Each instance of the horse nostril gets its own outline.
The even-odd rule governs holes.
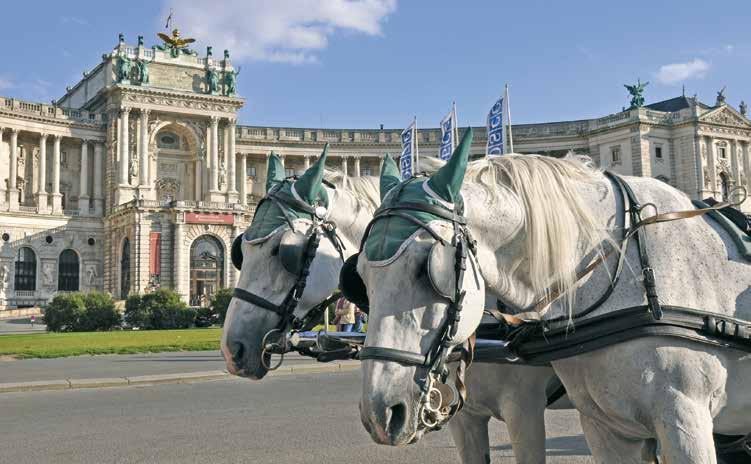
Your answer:
[[[399,403],[387,409],[386,414],[386,418],[385,429],[388,434],[393,437],[399,434],[404,428],[406,421],[406,405],[403,403]]]
[[[241,361],[243,358],[245,352],[245,348],[243,344],[239,342],[234,342],[230,344],[230,351],[234,360],[237,361]]]

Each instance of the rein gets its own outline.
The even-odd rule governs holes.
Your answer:
[[[418,383],[422,393],[419,412],[420,425],[429,430],[438,429],[463,407],[467,394],[464,379],[466,368],[471,364],[474,350],[474,336],[464,343],[460,357],[454,386],[445,383],[449,373],[446,365],[454,345],[454,338],[457,332],[466,291],[461,288],[467,267],[468,251],[475,255],[475,244],[466,225],[467,221],[456,204],[452,212],[444,208],[418,202],[399,202],[398,199],[404,187],[417,179],[413,177],[395,187],[392,203],[381,207],[368,225],[361,243],[361,252],[373,226],[379,220],[394,217],[406,220],[426,231],[438,242],[445,246],[452,245],[456,248],[454,266],[455,287],[454,294],[447,298],[449,302],[446,319],[441,328],[439,335],[426,353],[406,351],[389,347],[365,346],[360,349],[359,360],[375,360],[395,362],[405,365],[428,369],[427,376]],[[450,222],[455,230],[450,244],[425,222],[402,211],[415,211],[428,213]]]

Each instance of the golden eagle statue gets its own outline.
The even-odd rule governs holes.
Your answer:
[[[180,38],[180,33],[178,29],[174,29],[172,32],[172,36],[162,33],[157,34],[160,39],[165,43],[160,46],[156,46],[157,49],[164,51],[169,51],[171,56],[174,58],[178,57],[181,53],[189,55],[198,55],[195,51],[189,49],[188,45],[195,42],[195,39],[191,38],[186,38],[184,39]]]

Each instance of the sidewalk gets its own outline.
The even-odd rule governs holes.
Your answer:
[[[200,352],[174,352],[125,355],[103,355],[48,359],[35,359],[8,361],[0,361],[0,392],[102,387],[175,383],[232,378],[226,371],[224,361],[219,351],[202,351]],[[295,354],[288,354],[280,368],[269,375],[312,372],[335,372],[359,367],[359,361],[343,361],[328,363],[319,363],[312,359]]]

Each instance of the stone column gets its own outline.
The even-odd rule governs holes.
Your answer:
[[[348,156],[343,155],[341,161],[341,167],[343,174],[345,177],[348,176],[348,162],[347,164]]]
[[[705,141],[707,148],[707,159],[709,175],[709,187],[710,193],[714,198],[717,194],[717,183],[716,181],[717,177],[716,168],[715,145],[713,139],[710,137],[706,137]]]
[[[46,150],[47,134],[45,133],[40,134],[39,151],[38,176],[37,177],[38,181],[37,190],[37,207],[40,214],[48,214],[48,201],[46,189]]]
[[[149,140],[148,123],[150,111],[142,109],[140,113],[140,136],[139,140],[140,144],[139,179],[139,185],[148,189],[151,187],[149,177],[149,169],[148,162],[149,158],[148,153]]]
[[[739,147],[739,141],[735,139],[730,142],[731,152],[731,167],[733,179],[733,187],[741,185],[740,174],[740,157],[738,153]]]
[[[17,211],[19,208],[19,192],[17,186],[17,182],[18,136],[19,129],[11,128],[10,149],[8,189],[8,202],[10,211]]]
[[[243,153],[240,153],[240,163],[239,178],[240,182],[239,189],[239,200],[240,204],[245,205],[247,204],[247,154]]]
[[[228,125],[228,129],[226,133],[228,133],[227,148],[227,156],[228,160],[227,173],[228,189],[227,187],[228,196],[227,201],[231,203],[237,202],[237,196],[238,198],[236,183],[236,145],[235,141],[236,133],[236,120],[230,118]]]
[[[196,159],[194,165],[195,190],[194,201],[202,201],[202,182],[203,172],[202,163],[201,159]]]
[[[354,168],[355,172],[354,173],[354,177],[360,177],[361,175],[360,156],[355,156],[354,159]]]
[[[52,214],[62,214],[62,195],[60,191],[60,165],[61,161],[60,148],[62,136],[55,134],[53,142],[52,178]]]
[[[89,179],[88,166],[88,139],[82,139],[81,148],[81,169],[80,174],[79,197],[79,214],[83,216],[89,214],[88,177]]]
[[[181,222],[182,219],[179,214],[174,225],[173,250],[174,261],[173,278],[173,282],[174,288],[184,302],[188,302],[189,294],[188,283],[186,277],[186,273],[189,265],[186,259],[189,252],[183,249],[184,233],[185,224]]]
[[[211,129],[210,152],[210,176],[209,197],[209,201],[214,202],[220,202],[224,201],[224,195],[221,195],[219,188],[218,178],[219,164],[218,152],[219,147],[218,142],[218,127],[219,117],[211,117]]]
[[[6,184],[5,182],[0,182],[0,204],[4,207],[7,199]],[[0,158],[5,156],[2,149],[2,143],[3,135],[5,128],[0,126]]]
[[[305,156],[304,154],[304,169],[307,170],[310,166],[310,156],[306,154]]]
[[[130,186],[129,177],[129,166],[130,162],[129,151],[129,116],[130,108],[122,108],[119,122],[120,128],[120,140],[119,138],[120,147],[119,182],[121,186]]]
[[[94,145],[94,190],[93,194],[94,198],[94,215],[98,216],[102,216],[104,211],[103,210],[104,205],[102,188],[104,175],[102,167],[103,165],[103,143],[95,142]]]

